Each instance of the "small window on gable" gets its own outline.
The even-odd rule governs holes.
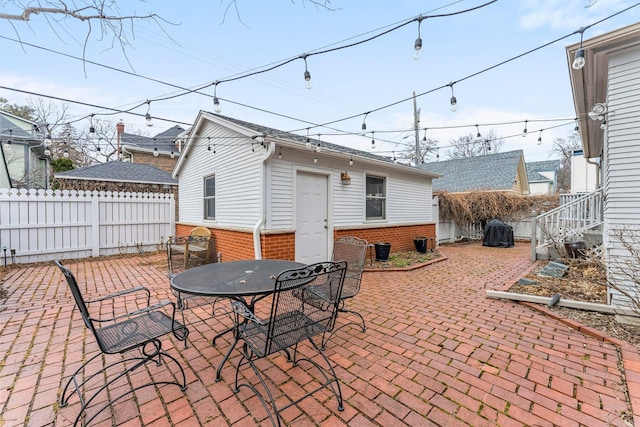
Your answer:
[[[215,220],[215,175],[204,177],[204,219]]]
[[[386,178],[366,175],[366,220],[375,220],[386,219],[386,190],[385,179]]]

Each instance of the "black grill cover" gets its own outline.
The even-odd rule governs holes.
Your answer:
[[[513,227],[499,220],[495,219],[490,221],[485,225],[484,229],[483,246],[510,248],[514,246],[514,240]]]

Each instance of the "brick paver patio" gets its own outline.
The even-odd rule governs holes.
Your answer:
[[[363,313],[369,329],[363,334],[358,328],[344,328],[329,342],[326,353],[336,365],[346,404],[342,413],[330,393],[318,393],[284,412],[285,423],[297,426],[495,426],[625,426],[621,414],[628,411],[624,386],[626,377],[633,405],[635,425],[640,426],[640,356],[635,348],[607,338],[578,324],[552,318],[540,310],[514,302],[485,298],[485,289],[501,289],[531,267],[528,243],[507,249],[470,245],[440,248],[447,259],[424,268],[406,272],[365,272],[361,292],[349,305]],[[75,397],[69,407],[58,408],[61,383],[84,359],[96,353],[97,345],[87,332],[60,272],[52,263],[11,269],[6,273],[3,285],[9,296],[0,309],[0,426],[69,426],[80,408]],[[188,389],[183,393],[175,386],[143,389],[101,414],[92,426],[252,426],[267,422],[257,399],[244,390],[235,395],[231,387],[239,352],[235,350],[218,383],[214,381],[215,369],[230,344],[226,335],[213,348],[209,339],[225,326],[218,320],[199,321],[206,313],[203,308],[188,311],[191,326],[190,345],[186,349],[172,337],[167,338],[167,350],[181,360],[187,372]],[[156,299],[171,298],[162,254],[143,256],[66,262],[89,294],[95,295],[141,284],[151,288]],[[294,393],[310,379],[278,356],[264,366],[270,380],[279,384],[283,393]],[[166,375],[165,367],[155,368],[148,375]]]

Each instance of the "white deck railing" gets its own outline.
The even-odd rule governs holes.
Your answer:
[[[594,228],[602,224],[603,208],[603,192],[601,188],[594,192],[569,199],[564,199],[570,201],[552,210],[535,217],[535,227],[532,228],[532,248],[535,252],[535,249],[552,243],[563,243],[566,241],[578,241],[582,240],[584,231],[590,229]]]

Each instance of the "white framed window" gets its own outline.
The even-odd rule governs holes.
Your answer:
[[[386,179],[382,177],[367,175],[366,178],[366,184],[365,188],[366,194],[366,220],[379,220],[386,219]]]
[[[215,220],[215,175],[214,175],[204,177],[204,220]]]

